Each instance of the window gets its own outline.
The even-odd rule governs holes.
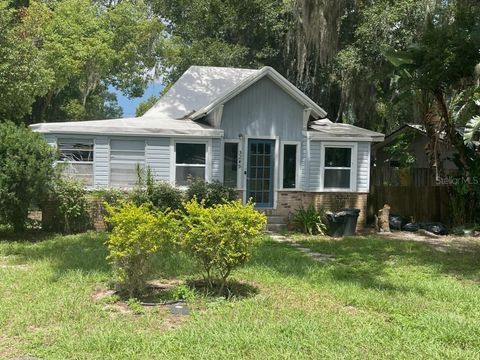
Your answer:
[[[352,166],[351,162],[352,156],[352,147],[324,147],[324,189],[351,189],[351,174]]]
[[[123,140],[112,139],[110,143],[110,185],[114,187],[133,187],[137,182],[137,168],[139,167],[143,169],[145,165],[145,141],[141,140]]]
[[[94,146],[93,139],[58,138],[58,147],[60,154],[60,159],[59,163],[63,163],[64,165],[63,173],[79,180],[87,186],[93,186],[93,168]]]
[[[283,160],[282,187],[285,189],[292,189],[296,188],[297,166],[297,154],[298,144],[283,144]]]
[[[238,143],[226,142],[224,146],[224,184],[233,188],[237,188],[238,171]]]
[[[176,143],[175,156],[175,181],[177,185],[184,186],[188,184],[188,177],[205,179],[206,171],[206,144],[196,143]]]

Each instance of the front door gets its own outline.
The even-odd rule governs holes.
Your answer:
[[[274,170],[275,140],[255,139],[249,139],[248,144],[247,175],[247,186],[246,190],[247,200],[251,198],[256,205],[256,207],[263,208],[269,208],[273,207]]]

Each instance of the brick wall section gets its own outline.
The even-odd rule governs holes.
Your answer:
[[[89,204],[89,216],[90,224],[86,224],[86,228],[91,228],[98,231],[102,231],[107,229],[107,225],[104,219],[105,211],[102,201],[96,198],[92,197],[86,197]],[[42,220],[42,229],[49,231],[58,230],[55,224],[56,221],[55,216],[56,202],[49,202],[43,205],[41,218]]]
[[[321,193],[317,192],[307,192],[286,191],[277,193],[277,209],[268,209],[263,211],[268,215],[284,216],[286,221],[290,212],[303,206],[306,207],[313,203],[317,209],[323,209],[326,211],[337,211],[344,208],[355,208],[360,209],[360,212],[357,224],[357,231],[364,229],[366,224],[367,206],[367,193],[339,193],[325,192]]]
[[[360,209],[359,219],[357,225],[357,231],[361,230],[366,226],[367,203],[367,193],[326,193],[290,191],[277,192],[277,209],[266,209],[262,211],[267,215],[283,216],[287,222],[290,212],[303,206],[306,207],[313,203],[319,209],[323,208],[326,211],[337,211],[343,208],[356,208]],[[105,211],[102,202],[95,198],[89,198],[90,205],[90,218],[93,229],[98,230],[107,230],[107,225],[104,220]],[[54,219],[55,204],[51,203],[46,206],[42,209],[42,228],[51,230]],[[243,195],[242,191],[238,191],[239,198],[242,199]]]

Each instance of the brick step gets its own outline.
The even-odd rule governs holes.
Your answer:
[[[267,223],[270,224],[286,224],[286,220],[284,216],[270,215],[271,216],[267,216]]]
[[[269,231],[276,232],[280,232],[286,229],[286,224],[271,224],[267,223],[267,230]]]

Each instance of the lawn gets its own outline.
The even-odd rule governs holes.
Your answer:
[[[88,233],[74,236],[44,236],[41,241],[0,241],[0,358],[11,358],[28,354],[43,359],[318,359],[380,358],[391,359],[469,359],[480,358],[480,250],[442,252],[422,243],[379,239],[374,237],[362,237],[333,240],[318,238],[303,240],[303,244],[318,252],[335,255],[336,261],[326,264],[315,262],[287,244],[277,243],[266,237],[257,245],[253,257],[246,267],[234,273],[234,279],[254,286],[256,295],[224,301],[199,297],[191,303],[192,313],[188,316],[174,317],[165,311],[151,310],[142,315],[105,310],[105,304],[91,299],[95,290],[108,284],[111,274],[105,259],[104,233]],[[158,276],[167,279],[186,279],[195,276],[197,268],[187,258],[177,253],[158,259]]]

